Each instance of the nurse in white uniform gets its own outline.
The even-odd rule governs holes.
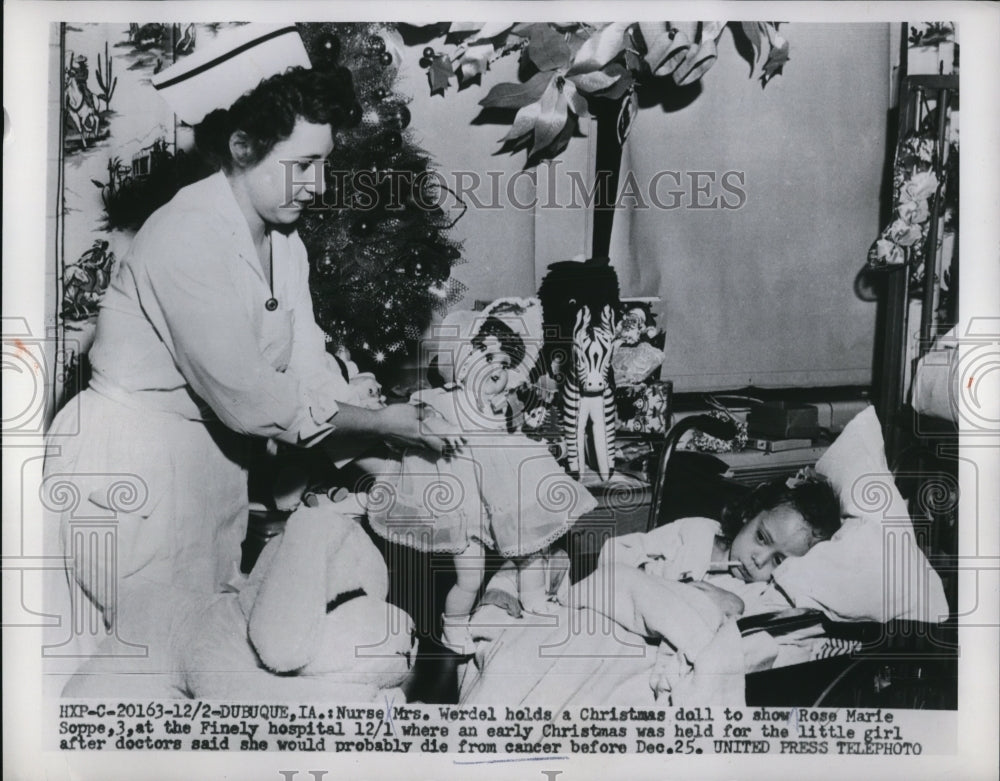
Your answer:
[[[307,447],[323,443],[357,447],[384,440],[438,451],[461,447],[462,438],[449,433],[442,420],[419,421],[411,404],[371,410],[341,403],[348,386],[326,348],[311,307],[306,250],[293,227],[305,206],[324,191],[323,165],[333,146],[332,131],[346,123],[355,101],[349,73],[313,71],[295,27],[247,25],[230,38],[189,56],[153,80],[180,118],[194,125],[198,148],[219,163],[219,172],[182,190],[147,220],[121,263],[103,300],[90,359],[94,374],[90,387],[59,413],[51,426],[46,491],[69,486],[76,503],[50,521],[49,540],[58,529],[77,616],[86,601],[100,612],[106,632],[114,623],[116,598],[150,581],[197,592],[216,593],[236,574],[248,515],[246,448],[249,437],[262,437]],[[74,539],[74,519],[116,518],[116,544],[90,551],[82,538]]]

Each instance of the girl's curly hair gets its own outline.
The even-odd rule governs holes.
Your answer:
[[[249,159],[239,161],[242,165],[253,166],[266,156],[277,143],[290,136],[298,119],[317,124],[329,124],[335,129],[357,124],[361,110],[357,107],[351,72],[345,68],[320,71],[294,66],[283,73],[269,77],[239,98],[227,109],[218,109],[208,114],[194,129],[196,147],[215,167],[231,171],[235,163],[229,148],[230,136],[237,131],[243,131],[250,140],[252,150]]]
[[[840,527],[842,515],[840,501],[834,489],[827,479],[814,472],[791,480],[777,480],[760,484],[746,496],[727,505],[722,512],[721,524],[723,535],[731,541],[743,525],[762,512],[784,506],[797,511],[811,528],[815,539],[819,541],[830,539]]]

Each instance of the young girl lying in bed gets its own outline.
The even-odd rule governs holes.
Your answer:
[[[785,559],[802,556],[816,543],[831,536],[840,524],[840,504],[832,488],[824,479],[808,473],[790,481],[764,484],[726,511],[721,523],[707,518],[685,518],[648,532],[612,538],[604,545],[596,570],[570,588],[565,603],[569,609],[555,626],[504,624],[493,604],[477,624],[503,627],[481,645],[476,668],[463,685],[462,704],[506,702],[521,705],[540,703],[633,704],[647,702],[647,688],[657,702],[669,691],[670,703],[738,703],[743,696],[744,670],[774,659],[768,642],[743,643],[733,618],[742,613],[761,613],[789,607],[789,600],[771,583],[772,575]],[[578,608],[611,619],[604,622]]]
[[[609,540],[600,554],[601,571],[611,567],[617,584],[641,589],[646,578],[686,581],[706,593],[728,617],[744,613],[744,600],[762,593],[776,568],[787,558],[802,556],[818,542],[829,539],[841,526],[841,509],[838,497],[827,480],[811,470],[804,470],[792,479],[761,484],[742,500],[727,507],[720,522],[705,518],[684,518],[645,533],[627,535]],[[584,601],[594,607],[593,598],[580,600],[589,585],[586,579],[574,587],[577,605]]]

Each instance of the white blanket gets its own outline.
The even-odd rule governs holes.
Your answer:
[[[462,703],[544,705],[552,709],[580,705],[720,704],[744,704],[744,670],[747,662],[735,622],[726,619],[708,596],[688,584],[665,581],[627,566],[615,573],[603,567],[573,587],[569,604],[550,617],[527,615],[515,620],[497,607],[487,606],[477,612],[475,634],[487,638],[476,657],[476,670],[469,665],[462,680]]]

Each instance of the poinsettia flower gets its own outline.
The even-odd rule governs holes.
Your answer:
[[[569,110],[573,112],[578,117],[585,118],[590,116],[588,105],[586,98],[578,91],[577,86],[572,80],[566,79],[562,87],[568,103]]]
[[[613,75],[601,70],[596,70],[583,73],[572,73],[567,76],[568,81],[583,92],[590,93],[597,93],[609,88],[621,77],[621,73]]]
[[[473,43],[480,41],[488,40],[496,37],[508,31],[513,27],[513,23],[493,22],[482,25],[470,40]]]
[[[495,54],[495,48],[490,43],[469,46],[457,53],[453,61],[455,71],[463,81],[467,81],[482,73],[488,69],[490,58]]]
[[[472,41],[485,40],[498,36],[513,27],[513,23],[494,22],[490,23],[474,22],[456,22],[449,25],[448,32],[449,35],[467,33],[476,33],[470,40]]]
[[[916,173],[903,185],[901,193],[901,198],[912,201],[916,201],[925,200],[936,192],[938,185],[938,180],[933,171],[922,172]]]
[[[501,142],[512,141],[522,137],[533,130],[541,109],[540,102],[536,101],[520,108],[515,116],[514,121],[510,129],[504,137],[500,139]]]
[[[699,22],[695,21],[685,21],[681,22],[670,22],[671,29],[676,33],[679,32],[684,34],[690,42],[697,42],[698,36]]]
[[[696,43],[686,49],[683,59],[678,62],[672,71],[673,80],[680,86],[687,86],[702,78],[715,62],[718,56],[717,47],[717,42],[725,26],[726,22],[719,21],[699,22]],[[680,39],[682,32],[676,35]]]
[[[622,52],[624,48],[626,32],[630,26],[631,22],[613,22],[602,27],[592,34],[583,44],[577,52],[573,61],[573,71],[595,70],[601,68]]]
[[[464,42],[449,53],[433,57],[427,72],[432,94],[443,93],[457,75],[460,88],[487,71],[495,58],[519,51],[525,68],[518,72],[518,81],[494,85],[480,103],[484,108],[513,109],[517,114],[502,142],[531,140],[529,157],[558,155],[578,129],[577,119],[590,116],[590,100],[618,101],[633,94],[643,75],[672,76],[677,84],[684,85],[699,80],[718,58],[717,42],[728,25],[737,37],[747,38],[753,52],[751,74],[762,56],[765,60],[761,79],[765,84],[781,70],[788,57],[788,42],[777,32],[778,22],[732,23],[720,20],[685,22],[453,23],[448,28],[445,43]],[[625,138],[619,127],[619,140]],[[916,213],[907,212],[908,220]]]
[[[518,109],[539,99],[553,78],[553,74],[546,72],[539,72],[523,83],[507,82],[496,84],[484,98],[479,101],[480,105],[487,108],[513,108]]]
[[[672,74],[684,59],[691,42],[686,33],[680,30],[659,30],[658,26],[648,29],[641,26],[647,48],[645,59],[653,75],[660,77]]]
[[[700,35],[700,42],[704,42],[711,39],[716,40],[720,37],[727,23],[726,21],[705,21],[701,22]]]
[[[927,220],[929,215],[928,204],[926,200],[920,201],[908,201],[900,204],[897,210],[900,219],[909,224],[914,225],[923,223]]]
[[[643,40],[646,46],[647,51],[651,50],[655,42],[663,36],[669,36],[669,26],[667,22],[652,22],[640,21],[637,24]]]
[[[780,73],[789,59],[789,43],[772,25],[768,25],[766,29],[771,46],[760,77],[763,85],[767,84],[774,76]]]
[[[709,38],[688,48],[683,60],[672,73],[673,80],[679,86],[686,86],[700,80],[712,66],[717,58],[717,45],[714,39]]]
[[[886,231],[887,238],[902,247],[907,247],[911,246],[921,239],[923,234],[921,227],[918,225],[912,225],[901,219],[896,219],[889,227]]]
[[[543,23],[535,23],[517,27],[515,33],[530,40],[524,53],[539,71],[549,71],[564,68],[569,64],[571,50],[565,34],[554,29],[551,25]]]
[[[521,107],[515,116],[512,126],[501,142],[515,141],[534,131],[535,137],[531,154],[535,154],[549,145],[564,128],[570,111],[578,117],[588,117],[589,113],[586,100],[578,91],[573,81],[558,75],[553,75],[539,100]]]
[[[534,139],[530,152],[531,156],[536,155],[552,143],[563,129],[568,119],[568,101],[565,89],[566,81],[563,77],[555,77],[550,83],[543,94],[539,102],[539,114],[535,120]]]
[[[755,68],[759,60],[762,49],[763,50],[761,33],[764,32],[770,42],[770,36],[767,32],[763,23],[755,22],[740,22],[739,24],[745,38],[750,45],[752,52],[752,58],[750,59],[751,71]]]

